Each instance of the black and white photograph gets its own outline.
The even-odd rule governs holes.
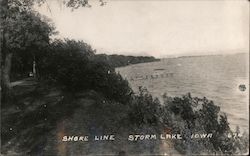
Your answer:
[[[249,0],[0,0],[0,27],[1,97],[0,117],[1,136],[0,140],[1,148],[0,156],[157,156],[194,156],[231,155],[236,156],[249,155],[249,72],[250,8]]]

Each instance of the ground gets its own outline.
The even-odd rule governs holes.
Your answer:
[[[12,83],[13,89],[13,98],[7,102],[1,110],[2,116],[2,153],[13,156],[14,155],[42,154],[45,155],[76,155],[115,154],[129,154],[127,153],[148,154],[157,152],[166,153],[176,153],[172,146],[171,142],[150,141],[140,142],[128,142],[127,138],[129,134],[139,130],[128,126],[127,111],[128,107],[122,104],[107,99],[100,94],[92,90],[85,91],[75,94],[63,92],[59,89],[45,83],[38,82],[30,78]],[[114,141],[95,141],[91,140],[87,142],[62,142],[62,137],[66,135],[75,135],[80,136],[85,135],[92,136],[104,134],[115,134],[117,139]],[[147,127],[142,131],[154,133],[154,130]]]

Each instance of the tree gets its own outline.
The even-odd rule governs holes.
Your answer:
[[[51,43],[48,49],[46,49],[46,53],[43,53],[43,54],[38,62],[39,69],[41,73],[41,78],[45,79],[50,80],[59,84],[62,86],[67,86],[67,89],[73,89],[82,88],[82,82],[81,78],[85,78],[86,76],[87,75],[82,75],[86,69],[86,65],[88,62],[88,58],[94,55],[95,50],[93,50],[91,46],[81,41],[78,41],[66,39],[64,40],[56,40]]]
[[[0,56],[1,72],[0,80],[3,91],[8,95],[11,88],[10,83],[10,76],[12,61],[13,53],[25,48],[29,47],[30,50],[34,48],[40,44],[40,45],[44,46],[49,41],[49,37],[53,31],[52,27],[50,26],[48,21],[44,20],[41,16],[33,11],[33,5],[36,4],[40,5],[46,2],[46,0],[0,0],[1,24],[1,29],[0,40],[1,46],[0,50],[1,50]],[[79,7],[90,7],[89,0],[64,0],[63,3],[67,6],[76,9]],[[106,3],[102,1],[104,0],[99,0],[101,7]],[[34,61],[36,57],[33,55]]]
[[[10,83],[10,76],[12,61],[13,54],[24,51],[30,51],[33,53],[29,56],[35,59],[35,51],[37,51],[48,45],[50,40],[50,36],[54,33],[54,27],[50,24],[49,20],[37,13],[33,11],[23,10],[18,7],[13,7],[9,6],[8,9],[2,10],[4,11],[4,15],[2,23],[2,35],[1,48],[2,60],[1,64],[2,74],[2,79],[1,83],[3,88],[4,93],[9,94],[11,88]]]

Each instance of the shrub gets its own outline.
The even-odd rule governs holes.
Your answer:
[[[232,130],[230,129],[229,124],[227,120],[227,116],[225,114],[219,116],[220,111],[220,107],[214,105],[213,101],[211,101],[206,98],[202,98],[192,97],[190,93],[182,97],[175,97],[173,98],[169,97],[165,98],[164,106],[164,110],[169,115],[165,117],[165,120],[168,120],[169,127],[172,127],[172,131],[176,133],[180,133],[184,136],[183,140],[179,140],[175,142],[175,146],[181,151],[186,154],[190,152],[195,153],[216,153],[233,154],[236,152],[235,139],[228,137],[228,134],[232,134]],[[209,139],[202,139],[194,140],[190,139],[190,135],[195,133],[212,133],[213,137]]]
[[[84,90],[94,90],[99,91],[105,95],[110,98],[118,101],[124,103],[128,102],[132,93],[127,81],[123,79],[120,74],[115,73],[115,69],[108,64],[104,61],[99,59],[95,59],[95,50],[91,49],[91,46],[85,43],[80,41],[68,40],[63,41],[61,40],[56,40],[51,44],[51,48],[47,50],[47,51],[43,58],[39,61],[40,72],[41,78],[49,81],[59,86],[65,90],[71,92],[78,92]]]
[[[134,126],[139,128],[144,127],[152,128],[153,126],[155,132],[164,133],[165,129],[169,130],[174,134],[181,134],[183,139],[174,141],[174,146],[180,153],[185,154],[215,154],[213,153],[222,154],[230,154],[243,153],[247,151],[248,146],[248,142],[246,141],[248,138],[246,134],[240,137],[228,137],[228,135],[233,135],[234,134],[230,128],[225,114],[220,113],[220,107],[216,106],[213,102],[204,97],[205,98],[192,97],[190,93],[181,97],[169,97],[165,95],[163,98],[165,104],[161,105],[159,100],[153,98],[145,88],[139,88],[139,94],[134,96],[133,100],[132,100],[129,112],[130,121]],[[212,133],[212,138],[198,139],[191,139],[191,134],[205,134]]]
[[[129,113],[130,119],[132,124],[134,124],[139,127],[145,125],[154,126],[158,127],[160,122],[159,113],[160,115],[160,101],[156,98],[157,99],[153,99],[152,95],[150,95],[146,89],[141,87],[139,89],[139,95],[135,95],[131,104],[131,108]]]

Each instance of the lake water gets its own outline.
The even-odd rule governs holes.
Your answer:
[[[215,104],[221,107],[221,111],[227,114],[231,128],[235,129],[238,124],[240,128],[248,131],[249,121],[249,63],[249,54],[235,54],[233,55],[222,55],[208,56],[188,57],[184,57],[163,59],[158,62],[145,63],[127,66],[116,69],[121,75],[129,81],[130,85],[135,92],[138,92],[139,85],[147,88],[150,93],[155,97],[161,98],[165,92],[169,96],[180,96],[190,92],[192,96],[206,97],[210,100],[213,100]],[[241,85],[242,92],[239,87]]]

